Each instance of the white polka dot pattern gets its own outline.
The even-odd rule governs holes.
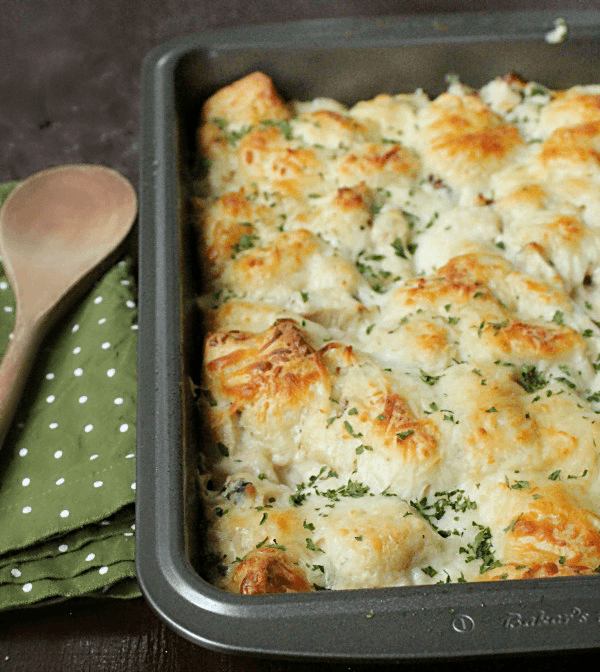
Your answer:
[[[33,549],[48,549],[39,557],[39,563],[52,563],[64,557],[63,568],[69,568],[65,577],[90,572],[90,579],[82,579],[81,584],[90,585],[90,591],[134,575],[134,539],[124,535],[132,533],[122,525],[113,528],[111,514],[123,510],[123,519],[130,521],[133,511],[130,506],[136,497],[131,485],[134,479],[137,338],[132,332],[137,317],[131,261],[112,268],[41,351],[31,375],[31,389],[38,391],[21,406],[2,453],[12,456],[3,475],[2,494],[12,504],[8,510],[0,503],[0,610],[6,605],[4,586],[13,587],[22,597],[15,597],[13,605],[26,604],[53,596],[51,585],[58,585],[66,569],[43,569],[39,564],[34,552],[22,547],[25,536]],[[15,324],[14,298],[0,266],[0,358]],[[11,553],[11,562],[2,563],[4,553]],[[18,559],[29,553],[27,563]],[[113,563],[119,563],[120,569],[113,570]]]

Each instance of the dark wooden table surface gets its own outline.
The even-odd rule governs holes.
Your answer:
[[[0,182],[23,178],[36,171],[55,164],[85,162],[114,166],[138,185],[140,69],[143,56],[159,43],[186,33],[241,24],[316,18],[537,8],[559,9],[563,7],[600,7],[598,0],[561,2],[557,0],[396,0],[76,0],[0,0]],[[370,669],[371,665],[289,662],[220,654],[194,646],[167,628],[142,599],[123,602],[75,600],[51,606],[0,613],[0,670],[83,671],[143,671],[265,672],[349,672]],[[448,672],[471,670],[507,671],[521,665],[530,670],[588,669],[597,665],[599,650],[536,657],[500,658],[443,663]],[[442,663],[397,665],[381,665],[378,669],[417,669],[426,672],[440,668]]]

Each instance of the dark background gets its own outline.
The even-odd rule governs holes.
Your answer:
[[[20,179],[49,166],[66,163],[101,163],[119,170],[138,186],[139,154],[140,71],[143,58],[155,45],[187,33],[230,26],[317,18],[476,11],[499,11],[521,9],[556,9],[558,17],[562,8],[600,8],[600,0],[560,2],[556,0],[461,0],[369,0],[160,0],[0,0],[0,182]],[[164,626],[142,599],[125,602],[74,600],[56,605],[0,613],[0,671],[119,671],[124,670],[230,672],[362,672],[375,666],[366,664],[284,662],[213,653],[190,644]],[[377,670],[419,670],[427,672],[443,668],[449,672],[480,670],[506,671],[523,666],[532,671],[596,668],[599,660],[600,650],[514,658],[496,658],[423,664],[379,665]]]

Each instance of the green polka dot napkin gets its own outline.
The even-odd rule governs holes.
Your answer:
[[[106,273],[84,300],[46,339],[38,354],[20,407],[0,453],[0,610],[77,596],[92,595],[131,597],[140,595],[135,579],[134,538],[137,310],[132,260],[126,257]],[[15,318],[15,300],[0,265],[0,357],[6,349]],[[0,185],[0,204],[16,183]]]

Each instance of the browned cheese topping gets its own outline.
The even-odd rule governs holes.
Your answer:
[[[198,131],[198,150],[205,164],[195,195],[199,259],[205,284],[199,303],[207,324],[198,397],[207,432],[199,476],[205,520],[207,578],[224,590],[253,594],[585,575],[600,572],[600,86],[576,86],[560,92],[513,75],[496,78],[478,90],[452,79],[447,90],[433,99],[423,92],[382,94],[347,107],[332,99],[284,100],[267,74],[254,72],[216,92],[204,105]]]

